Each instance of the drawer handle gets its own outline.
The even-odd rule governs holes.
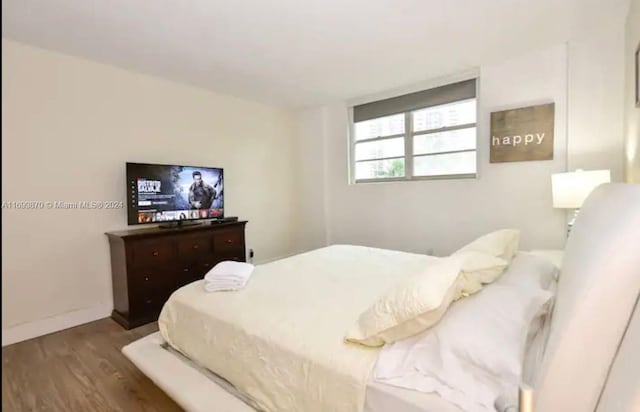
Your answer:
[[[184,268],[183,271],[185,272],[189,272],[189,268]]]
[[[150,277],[149,276],[145,276],[144,279],[145,281],[149,281]]]
[[[152,254],[154,256],[158,256],[159,254],[159,252],[157,251],[153,251]]]
[[[152,299],[147,299],[146,302],[146,304],[151,304],[153,302]]]
[[[233,242],[233,240],[231,239],[227,239],[226,242],[228,244],[232,244]]]
[[[193,249],[198,249],[199,247],[198,243],[197,245],[196,243],[194,246],[193,244]]]
[[[210,267],[210,264],[208,263],[204,263],[205,268],[206,267]]]

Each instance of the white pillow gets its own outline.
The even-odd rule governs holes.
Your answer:
[[[518,252],[510,264],[508,268],[501,277],[499,281],[502,284],[507,284],[529,288],[537,288],[546,290],[550,290],[555,287],[556,283],[558,268],[549,260],[539,256],[525,252]]]
[[[557,285],[557,278],[558,268],[549,260],[532,254],[519,252],[512,262],[509,268],[503,275],[499,281],[500,284],[507,284],[529,288],[537,288],[549,291],[555,296]],[[551,316],[555,299],[551,299],[539,314],[533,320],[528,333],[522,377],[523,382],[533,387],[540,370],[550,330]]]
[[[472,251],[479,252],[501,258],[509,262],[511,261],[518,248],[520,237],[520,231],[513,229],[502,229],[490,233],[480,237],[456,251],[455,254],[467,251]]]
[[[423,272],[412,275],[398,283],[395,287],[376,301],[371,307],[361,314],[357,322],[346,334],[345,340],[369,346],[378,346],[414,335],[436,324],[452,302],[477,292],[486,284],[496,279],[505,269],[507,262],[500,258],[476,252],[471,251],[445,258],[425,268]]]
[[[360,343],[369,346],[378,346],[414,335],[438,322],[452,301],[456,299],[460,293],[459,285],[457,281],[461,272],[461,260],[445,258],[426,267],[422,272],[412,275],[401,281],[387,293],[378,299],[371,307],[361,314],[356,323],[350,328],[345,337],[347,341]]]
[[[456,253],[448,258],[452,259],[459,260],[461,264],[462,275],[459,281],[461,284],[461,293],[459,297],[468,296],[479,291],[485,285],[493,282],[502,274],[509,263],[505,260],[494,256],[475,251],[470,250]]]
[[[374,378],[380,382],[425,392],[437,392],[440,396],[467,411],[493,411],[496,398],[501,394],[516,393],[521,377],[528,331],[533,319],[544,311],[553,294],[541,288],[522,286],[510,282],[514,278],[503,283],[501,279],[497,282],[484,288],[481,292],[457,302],[451,306],[438,325],[413,337],[396,342],[383,348],[374,371]]]

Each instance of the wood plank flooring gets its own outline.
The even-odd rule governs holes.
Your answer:
[[[153,323],[127,331],[110,319],[101,320],[2,348],[2,411],[18,412],[27,411],[76,411],[80,412],[107,411],[156,411],[160,412],[181,411],[181,408],[139,371],[120,351],[126,344],[157,330],[157,325]]]

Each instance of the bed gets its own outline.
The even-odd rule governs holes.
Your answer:
[[[298,410],[313,411],[358,411],[364,402],[365,389],[379,349],[344,342],[345,333],[362,312],[401,277],[417,272],[437,259],[430,256],[351,245],[334,245],[256,267],[248,286],[240,292],[224,292],[214,295],[204,292],[202,281],[195,282],[175,292],[164,308],[159,320],[160,333],[171,346],[210,370],[222,375],[244,394],[254,401],[258,409],[274,411]]]
[[[345,332],[362,311],[401,276],[407,276],[436,259],[430,256],[356,246],[336,245],[257,267],[247,288],[240,292],[206,294],[198,281],[175,292],[164,308],[159,321],[160,332],[130,344],[122,350],[139,368],[187,410],[246,411],[254,410],[355,411],[379,412],[398,411],[461,411],[458,407],[433,394],[397,388],[372,381],[371,374],[379,349],[346,343],[343,339]],[[594,411],[599,404],[616,357],[636,304],[640,283],[639,274],[628,269],[640,267],[639,257],[627,252],[629,244],[640,244],[639,189],[625,185],[608,185],[595,191],[584,207],[567,246],[548,346],[536,386],[536,398],[542,410]],[[581,340],[593,338],[593,327],[600,327],[598,338],[592,345],[597,356],[587,356],[574,348]],[[602,269],[616,275],[615,283],[603,278]],[[601,315],[608,304],[611,311],[606,318]]]

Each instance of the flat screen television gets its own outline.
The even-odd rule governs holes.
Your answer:
[[[222,168],[136,163],[127,162],[126,167],[128,215],[128,224],[133,225],[151,223],[187,224],[191,221],[207,219],[222,219],[224,215],[224,181]]]

